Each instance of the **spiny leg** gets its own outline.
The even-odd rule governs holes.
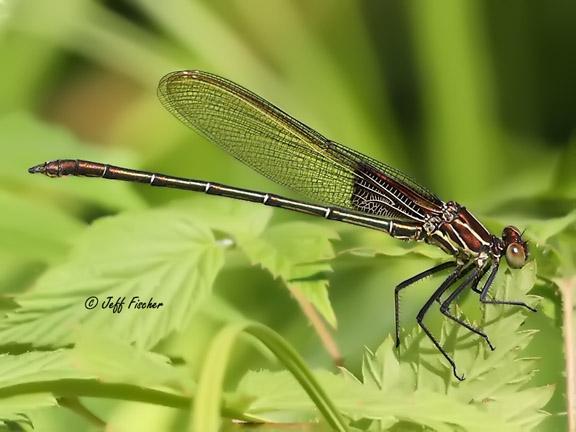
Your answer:
[[[454,283],[459,279],[465,275],[468,269],[460,266],[447,278],[426,302],[417,315],[417,322],[433,343],[451,365],[454,375],[459,381],[463,381],[464,377],[457,376],[456,365],[454,361],[443,348],[426,326],[424,325],[423,320],[427,312],[432,304],[439,299],[442,294]]]
[[[395,333],[396,339],[395,344],[396,348],[399,347],[400,342],[399,329],[399,292],[403,289],[425,278],[443,270],[452,267],[456,265],[456,262],[446,262],[431,268],[416,275],[402,282],[395,287],[395,294],[394,298],[395,304]]]
[[[537,310],[524,302],[492,299],[487,299],[488,292],[490,288],[493,283],[498,271],[499,267],[497,262],[493,267],[493,268],[483,288],[480,295],[480,301],[484,304],[494,304],[511,305],[520,306],[524,307],[533,312],[537,312]]]
[[[488,270],[490,266],[487,266],[481,269],[476,269],[461,283],[441,305],[440,310],[444,315],[481,337],[487,342],[491,350],[495,349],[486,334],[477,328],[471,325],[464,320],[454,315],[450,311],[450,306],[453,302],[463,291],[467,286],[471,284],[471,288],[474,290],[482,278]]]

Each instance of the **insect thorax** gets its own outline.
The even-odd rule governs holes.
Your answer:
[[[493,255],[494,243],[494,236],[473,216],[464,207],[453,201],[449,201],[443,205],[441,214],[431,215],[427,218],[423,225],[427,238],[424,240],[439,247],[446,252],[458,258],[469,259],[473,258],[477,259],[481,258],[484,254]]]

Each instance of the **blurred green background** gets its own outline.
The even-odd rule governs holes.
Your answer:
[[[174,0],[170,1],[0,0],[0,199],[3,209],[0,244],[0,288],[11,294],[26,289],[45,268],[64,257],[74,234],[86,223],[105,215],[148,206],[160,206],[184,196],[182,192],[75,179],[58,182],[27,175],[26,168],[48,159],[80,157],[288,195],[189,130],[163,110],[156,98],[156,85],[161,76],[176,69],[200,69],[216,73],[244,85],[332,139],[370,155],[408,173],[442,197],[463,203],[484,221],[499,220],[530,229],[531,221],[562,216],[574,208],[576,196],[576,141],[573,134],[576,123],[576,2],[556,0],[550,2],[433,0],[417,1],[358,1]],[[393,329],[392,290],[396,284],[433,263],[422,255],[397,257],[344,257],[336,261],[329,291],[338,320],[335,337],[350,369],[357,368],[364,344],[374,348]],[[313,366],[331,363],[290,294],[276,281],[238,257],[217,279],[216,296],[233,312],[271,325],[294,344]],[[565,412],[561,331],[553,313],[532,317],[525,326],[541,330],[530,349],[533,356],[544,356],[536,383],[557,383],[557,393],[547,408],[553,414],[540,430],[565,431]],[[156,430],[173,421],[173,415],[130,404],[94,402],[96,408],[131,430]],[[434,278],[404,296],[403,324],[411,328],[415,313],[436,282]],[[79,431],[90,427],[70,414],[49,411],[38,418],[45,430],[61,430],[64,424]],[[190,328],[197,340],[210,338],[216,309],[198,317]],[[303,219],[278,210],[273,220]],[[258,365],[258,356],[246,353],[245,364]],[[554,293],[545,293],[553,310],[559,303]],[[189,348],[191,359],[201,355],[201,349]]]

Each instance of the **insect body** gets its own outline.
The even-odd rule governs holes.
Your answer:
[[[199,71],[177,71],[162,77],[158,87],[158,95],[165,107],[181,121],[263,175],[278,183],[308,196],[319,204],[299,201],[275,195],[215,183],[135,170],[89,161],[66,159],[48,162],[29,168],[30,173],[42,173],[52,177],[74,175],[147,183],[152,186],[177,188],[260,203],[384,231],[393,237],[404,240],[423,241],[436,246],[452,256],[453,260],[436,266],[401,283],[395,289],[396,341],[399,345],[399,292],[420,279],[449,268],[451,273],[422,307],[417,317],[418,323],[450,364],[456,377],[462,379],[457,373],[455,363],[424,324],[423,319],[432,304],[450,289],[456,286],[440,307],[442,313],[481,337],[494,349],[486,334],[450,313],[449,306],[466,288],[478,292],[482,303],[519,305],[535,310],[523,302],[494,300],[488,297],[488,291],[496,276],[501,258],[505,257],[510,267],[521,268],[527,260],[528,248],[519,230],[512,226],[505,227],[501,237],[494,236],[465,208],[452,201],[445,202],[398,170],[328,139],[267,101],[237,84],[215,75]],[[481,289],[477,287],[486,275]]]

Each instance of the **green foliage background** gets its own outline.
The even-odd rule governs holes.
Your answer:
[[[0,2],[0,284],[3,314],[0,324],[0,414],[6,428],[35,426],[37,430],[99,430],[103,420],[122,430],[209,430],[223,419],[306,422],[322,417],[302,389],[314,392],[313,379],[304,373],[299,384],[285,371],[314,369],[322,390],[312,398],[330,425],[342,421],[338,414],[329,415],[334,404],[353,430],[567,430],[562,304],[557,285],[576,276],[576,141],[573,134],[576,116],[575,3],[557,0],[543,3],[442,0],[408,1],[356,1],[174,0],[170,1],[4,0]],[[190,197],[182,192],[87,179],[54,180],[26,174],[27,167],[55,158],[90,159],[283,194],[290,194],[246,168],[177,122],[159,105],[154,92],[160,76],[177,69],[203,69],[232,79],[276,104],[325,135],[405,171],[443,197],[463,203],[497,233],[508,223],[527,229],[535,262],[519,273],[502,271],[497,283],[501,295],[523,297],[529,289],[540,297],[538,315],[500,308],[481,314],[476,297],[469,295],[460,307],[472,321],[482,322],[498,348],[488,355],[478,340],[447,326],[441,331],[469,379],[459,386],[419,332],[411,332],[417,310],[440,279],[425,281],[404,294],[402,322],[407,329],[399,362],[387,337],[393,330],[393,287],[401,281],[446,258],[432,248],[402,244],[377,233],[213,197]],[[83,308],[88,295],[154,297],[167,306],[160,310],[112,312]],[[300,308],[312,304],[334,338],[347,369],[337,373],[329,354]],[[281,365],[272,359],[261,343],[280,354]],[[261,342],[235,341],[245,332]],[[441,320],[435,311],[430,319],[439,333]],[[268,327],[238,326],[248,319]]]

